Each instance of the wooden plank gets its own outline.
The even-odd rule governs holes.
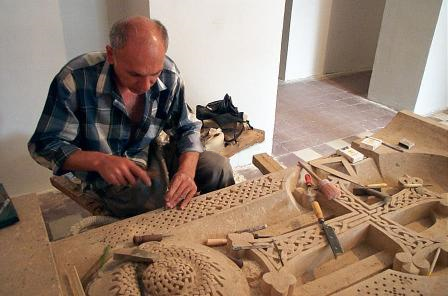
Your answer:
[[[265,138],[265,134],[263,130],[255,129],[251,129],[253,130],[247,130],[243,131],[241,135],[238,137],[237,142],[236,144],[226,146],[220,153],[221,155],[226,157],[230,157],[243,150],[249,147],[254,145],[254,144],[263,142]]]
[[[75,184],[66,178],[62,176],[51,176],[50,179],[51,184],[56,188],[69,197],[83,208],[90,212],[93,215],[110,215],[97,200],[94,199],[93,192],[82,192],[79,187],[79,186]]]
[[[310,165],[317,168],[327,172],[343,179],[359,185],[361,185],[358,177],[353,177],[347,174],[345,174],[336,170],[324,165],[313,163],[315,162],[310,162]]]
[[[355,263],[333,272],[327,275],[305,284],[294,289],[294,295],[307,295],[309,296],[314,295],[318,296],[329,295],[348,287],[370,276],[380,272],[392,265],[393,257],[385,251],[382,251],[361,260]]]
[[[0,229],[0,259],[2,270],[0,273],[0,295],[61,295],[61,289],[50,244],[40,209],[40,205],[36,194],[30,194],[22,196],[10,198],[16,209],[20,220],[16,224]]]
[[[268,174],[279,171],[284,169],[280,164],[269,155],[265,153],[260,153],[262,154],[257,154],[253,156],[252,163],[264,174]]]

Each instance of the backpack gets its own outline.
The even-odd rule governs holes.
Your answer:
[[[238,112],[238,108],[233,105],[231,98],[227,93],[223,99],[211,102],[205,106],[197,105],[196,108],[196,117],[203,122],[203,129],[207,129],[219,127],[224,134],[224,141],[226,145],[236,143],[238,138],[245,129],[253,129],[248,120],[244,120],[244,112]]]

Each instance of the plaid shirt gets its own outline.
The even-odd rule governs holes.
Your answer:
[[[200,137],[201,122],[197,119],[185,102],[183,81],[175,64],[170,58],[166,57],[163,70],[157,81],[145,95],[144,111],[142,119],[132,133],[132,124],[115,82],[113,67],[106,61],[104,53],[89,53],[73,59],[59,72],[51,83],[46,103],[35,132],[27,145],[32,157],[40,164],[52,170],[55,175],[67,173],[62,168],[65,161],[71,154],[80,149],[86,151],[99,151],[104,153],[126,157],[143,166],[147,164],[149,145],[163,129],[176,140],[179,153],[190,151],[203,152]],[[74,172],[76,176],[99,189],[107,184],[96,172]]]

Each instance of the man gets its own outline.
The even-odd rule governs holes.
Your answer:
[[[161,23],[144,17],[132,17],[115,23],[110,32],[110,44],[106,48],[106,53],[89,53],[76,58],[63,67],[51,83],[47,100],[35,132],[28,144],[31,155],[38,163],[51,169],[56,176],[71,171],[100,195],[107,209],[117,217],[128,217],[165,205],[171,209],[179,204],[182,210],[198,191],[204,193],[234,184],[233,175],[228,160],[215,153],[203,152],[200,140],[201,124],[191,112],[185,101],[183,83],[176,65],[166,54],[168,43],[167,31]],[[160,172],[154,173],[159,167],[154,161],[152,144],[163,129],[178,146],[174,157],[168,157],[171,179],[165,188],[160,180]]]

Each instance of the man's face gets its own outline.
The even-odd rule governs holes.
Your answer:
[[[127,89],[136,94],[142,94],[148,91],[156,82],[163,69],[165,51],[163,47],[151,46],[153,47],[130,43],[121,49],[113,49],[108,45],[106,49],[108,62],[113,65],[116,76],[118,80],[119,88],[126,90]]]

